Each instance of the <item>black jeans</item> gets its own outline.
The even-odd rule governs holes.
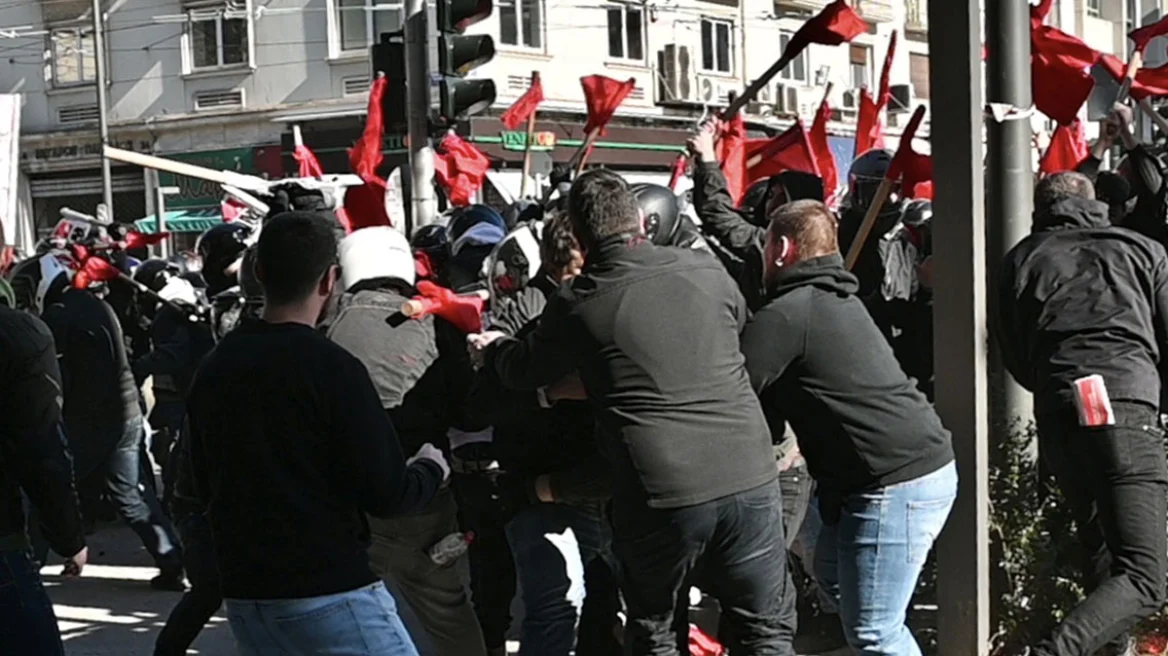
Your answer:
[[[689,651],[674,628],[675,608],[688,597],[688,582],[695,579],[706,582],[712,595],[721,603],[723,621],[729,623],[734,641],[727,647],[736,656],[793,656],[794,627],[785,620],[784,605],[793,602],[786,566],[786,549],[783,537],[781,491],[777,480],[756,488],[693,506],[674,509],[652,509],[640,504],[613,501],[614,550],[622,568],[622,587],[629,612],[625,635],[625,653],[630,656],[678,656]]]
[[[184,655],[209,620],[222,605],[221,581],[216,559],[210,526],[205,515],[194,513],[179,519],[178,528],[183,546],[183,563],[190,586],[172,610],[163,629],[156,640],[155,651],[156,656]]]
[[[1075,516],[1079,539],[1091,561],[1087,574],[1088,595],[1036,648],[1035,653],[1064,656],[1089,655],[1116,639],[1159,609],[1165,596],[1168,537],[1164,527],[1168,509],[1168,462],[1159,416],[1154,408],[1138,403],[1114,402],[1116,425],[1093,428],[1079,427],[1074,407],[1038,415],[1041,463],[1054,477]]]
[[[23,551],[0,551],[0,654],[35,654],[39,656],[63,655],[64,651],[53,607],[43,587],[36,564],[32,561],[29,552]]]
[[[471,579],[470,583],[472,603],[488,650],[505,647],[506,637],[512,619],[511,605],[517,590],[516,573],[512,553],[503,529],[509,518],[506,510],[494,496],[494,484],[483,474],[456,474],[452,476],[451,481],[458,507],[459,523],[463,531],[474,531],[475,537],[468,550]]]

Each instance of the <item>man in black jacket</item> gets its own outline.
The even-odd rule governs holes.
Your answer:
[[[920,650],[904,622],[906,610],[929,550],[946,521],[958,487],[950,436],[927,401],[904,372],[856,293],[857,279],[845,270],[838,247],[835,217],[821,201],[801,200],[776,208],[767,234],[765,256],[769,302],[754,315],[743,334],[742,345],[751,381],[770,417],[785,416],[800,439],[801,451],[818,486],[819,509],[825,526],[817,541],[816,572],[823,590],[836,595],[847,643],[860,654],[920,655]]]
[[[229,618],[236,638],[246,653],[337,651],[393,656],[417,654],[390,595],[369,567],[367,514],[387,516],[423,508],[433,497],[448,473],[442,453],[430,445],[407,464],[391,422],[362,363],[315,329],[337,279],[337,241],[332,220],[311,212],[289,212],[269,220],[257,244],[256,271],[265,291],[262,319],[229,332],[201,365],[187,399],[189,435],[183,438],[196,505],[208,514]]]
[[[793,627],[784,624],[781,607],[786,599],[786,563],[776,468],[765,418],[750,389],[737,336],[748,315],[744,300],[715,257],[693,250],[655,247],[642,236],[637,202],[621,177],[600,169],[576,179],[569,195],[569,220],[586,257],[583,273],[550,297],[536,329],[521,340],[488,333],[471,340],[507,387],[533,390],[578,370],[588,398],[597,411],[603,449],[614,465],[612,522],[615,552],[621,563],[629,619],[625,636],[625,652],[634,656],[679,654],[684,649],[672,627],[675,607],[685,596],[684,585],[700,566],[736,632],[732,652],[743,655],[792,654]]]
[[[54,551],[66,558],[66,576],[76,576],[86,562],[87,553],[73,480],[72,465],[60,427],[61,383],[51,332],[39,319],[0,304],[0,396],[6,408],[0,414],[0,643],[6,653],[49,655],[64,654],[56,618],[38,575],[38,566],[29,555],[29,544],[22,507],[22,489],[37,509],[44,534]]]
[[[1163,527],[1168,508],[1168,468],[1160,419],[1162,383],[1158,371],[1168,330],[1168,255],[1159,243],[1130,230],[1109,225],[1107,205],[1095,200],[1090,180],[1078,173],[1056,173],[1037,185],[1032,233],[1007,254],[999,274],[997,314],[994,324],[1006,367],[1023,387],[1034,393],[1040,462],[1051,472],[1075,514],[1079,540],[1093,560],[1087,569],[1090,594],[1031,653],[1089,655],[1112,641],[1124,642],[1123,634],[1160,608],[1164,600],[1168,545]]]

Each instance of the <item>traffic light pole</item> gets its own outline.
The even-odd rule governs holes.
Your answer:
[[[425,0],[406,0],[406,18],[404,27],[406,70],[407,119],[411,176],[412,211],[408,217],[407,232],[411,233],[419,227],[434,223],[438,220],[437,203],[434,186],[434,154],[429,137],[429,117],[431,102],[427,43],[428,29]]]

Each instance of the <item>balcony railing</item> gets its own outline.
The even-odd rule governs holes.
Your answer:
[[[927,0],[906,0],[906,13],[905,28],[907,32],[927,33],[928,29]]]
[[[890,22],[894,20],[894,9],[892,0],[852,0],[852,5],[856,9],[857,13],[865,19],[872,22]]]

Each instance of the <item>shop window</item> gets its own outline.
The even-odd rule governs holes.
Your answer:
[[[402,0],[328,0],[332,17],[330,35],[334,53],[358,53],[367,54],[369,48],[380,41],[380,34],[400,31],[403,25],[404,13]]]
[[[542,0],[497,0],[496,6],[499,13],[500,27],[500,41],[503,45],[542,50],[543,46],[543,17]]]
[[[733,35],[734,25],[731,21],[704,17],[701,21],[702,69],[709,72],[725,74],[732,74],[734,69],[733,60]]]
[[[253,65],[252,48],[252,19],[250,13],[250,2],[245,6],[238,6],[234,3],[220,4],[191,8],[187,12],[186,40],[187,68],[188,72],[244,67]]]
[[[637,6],[622,4],[609,4],[607,8],[607,20],[609,57],[613,59],[641,62],[645,61],[644,36],[644,14],[642,9]]]

